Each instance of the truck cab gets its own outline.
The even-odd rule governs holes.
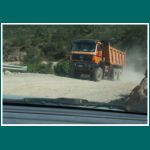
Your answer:
[[[72,50],[71,55],[71,61],[73,62],[92,63],[96,64],[100,63],[100,62],[102,59],[102,43],[100,41],[90,40],[77,40],[73,42]]]

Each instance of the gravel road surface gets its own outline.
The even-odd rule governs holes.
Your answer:
[[[3,74],[3,92],[4,94],[13,95],[19,95],[36,97],[57,98],[63,97],[72,98],[79,98],[86,99],[90,101],[109,102],[109,101],[121,98],[123,94],[124,95],[129,94],[134,87],[138,84],[144,76],[144,75],[131,72],[127,72],[123,75],[121,80],[119,81],[115,81],[103,80],[99,82],[90,81],[87,77],[81,77],[81,79],[75,79],[67,77],[62,77],[54,75],[49,74],[45,74],[23,73],[9,73],[9,72]]]

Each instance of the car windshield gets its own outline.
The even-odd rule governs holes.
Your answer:
[[[147,82],[148,78],[147,59],[147,40],[147,25],[67,25],[43,25],[39,24],[35,25],[25,24],[3,24],[2,29],[2,41],[3,53],[2,57],[3,61],[3,76],[2,80],[3,96],[5,100],[5,96],[10,99],[17,96],[33,101],[32,98],[36,99],[39,101],[45,97],[44,101],[49,101],[58,106],[62,105],[86,108],[100,109],[105,108],[113,110],[119,109],[124,112],[147,113]],[[103,45],[100,54],[91,55],[86,53],[80,53],[80,51],[85,52],[91,52],[95,51],[96,43],[88,41],[88,39],[98,40]],[[110,41],[109,45],[106,46],[99,38]],[[74,43],[72,48],[72,42]]]
[[[85,52],[83,51],[88,52],[94,52],[95,50],[96,44],[93,42],[75,42],[73,45],[72,50],[77,51],[82,51]]]

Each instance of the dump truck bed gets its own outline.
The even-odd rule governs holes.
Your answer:
[[[112,46],[109,45],[105,51],[104,54],[105,58],[106,56],[106,61],[111,65],[113,65],[124,66],[125,64],[126,53],[117,49],[112,47]]]

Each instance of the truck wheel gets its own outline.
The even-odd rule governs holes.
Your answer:
[[[121,71],[118,71],[117,76],[117,80],[120,80],[121,73],[119,72]]]
[[[91,75],[91,79],[95,81],[99,81],[102,80],[103,75],[103,71],[102,68],[96,68],[92,71]]]
[[[112,80],[116,81],[117,79],[118,81],[118,70],[117,69],[113,69],[112,74]]]
[[[75,78],[79,78],[80,77],[80,73],[78,71],[74,71],[73,74],[74,79]]]

